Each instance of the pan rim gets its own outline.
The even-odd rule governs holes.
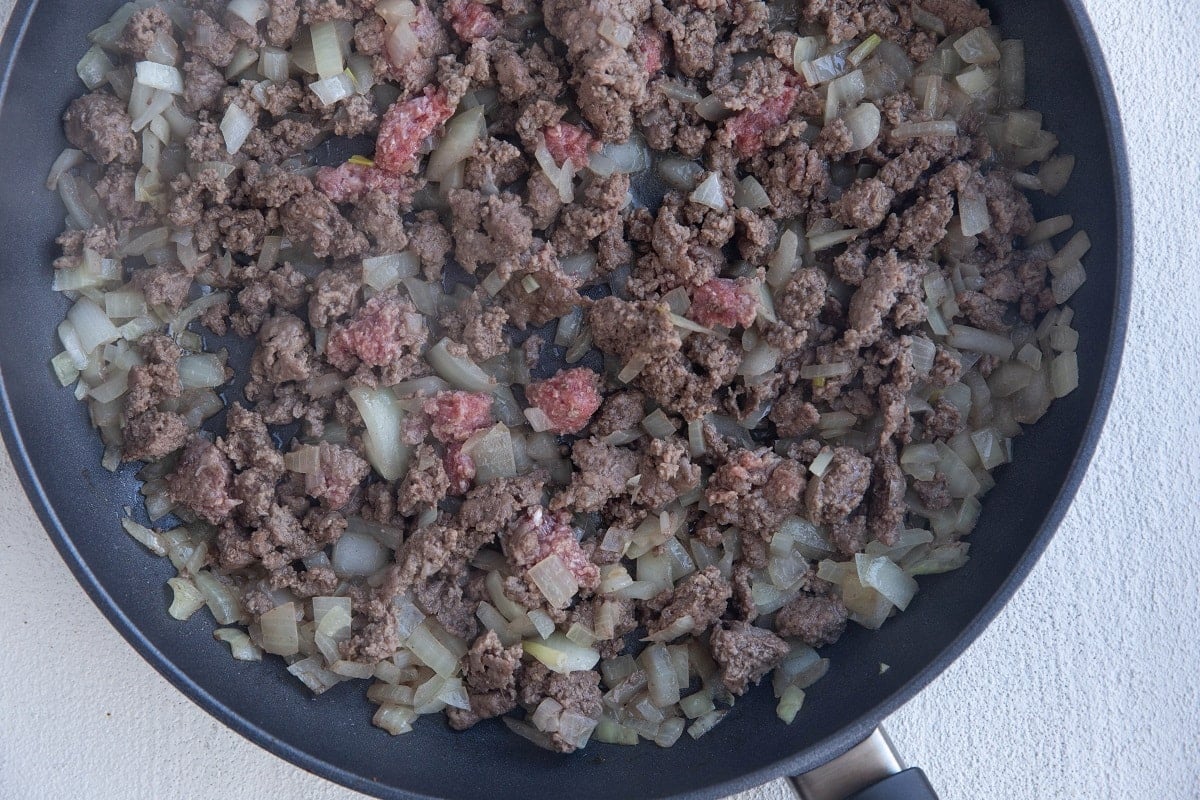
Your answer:
[[[1133,255],[1132,201],[1126,145],[1114,88],[1099,41],[1081,0],[1062,0],[1083,49],[1101,108],[1113,175],[1116,234],[1116,288],[1106,353],[1097,390],[1082,437],[1062,485],[1035,537],[1001,585],[957,636],[920,671],[861,716],[846,723],[836,734],[765,766],[691,792],[663,796],[702,798],[720,798],[823,763],[841,754],[868,735],[878,723],[907,702],[957,659],[992,621],[1017,590],[1045,550],[1071,504],[1092,459],[1113,400],[1126,337],[1132,289]],[[127,616],[79,552],[58,517],[34,469],[16,420],[4,378],[0,373],[0,432],[26,495],[60,555],[89,598],[127,643],[175,688],[225,726],[274,755],[313,774],[372,797],[438,800],[435,796],[382,785],[307,752],[261,729],[238,710],[216,699],[163,653]],[[14,64],[39,0],[16,0],[0,48],[0,108],[5,101]]]

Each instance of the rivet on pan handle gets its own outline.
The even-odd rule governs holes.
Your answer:
[[[792,779],[801,800],[938,800],[937,794],[920,768],[906,768],[890,739],[880,726],[864,740],[839,757],[813,770]]]

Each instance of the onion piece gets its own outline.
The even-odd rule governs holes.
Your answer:
[[[236,103],[230,103],[220,123],[220,129],[226,145],[226,151],[231,155],[236,154],[240,149],[254,127],[255,120]]]
[[[953,120],[936,120],[928,122],[904,123],[895,126],[891,132],[891,136],[896,139],[917,138],[934,138],[948,136],[956,136],[958,132],[957,123]]]
[[[185,389],[194,388],[215,388],[225,383],[225,365],[218,356],[211,354],[185,355],[178,363],[179,378],[182,385]]]
[[[309,84],[309,88],[318,99],[324,107],[328,107],[355,94],[357,89],[352,76],[347,72],[343,71],[321,80],[315,81]]]
[[[452,385],[459,389],[476,392],[491,392],[496,386],[496,381],[467,356],[455,356],[447,350],[450,341],[444,338],[427,351],[426,358],[437,374]]]
[[[496,479],[511,478],[517,475],[512,435],[509,428],[503,423],[498,423],[484,432],[478,432],[471,436],[463,445],[463,452],[471,457],[476,469],[475,481],[478,486]]]
[[[182,95],[184,91],[183,75],[175,67],[150,61],[142,61],[137,63],[135,69],[136,83],[148,88],[160,90],[176,95]]]
[[[259,621],[262,631],[262,647],[266,652],[283,656],[294,655],[299,652],[299,633],[296,620],[296,608],[294,603],[290,602],[278,606],[260,616]]]
[[[169,615],[177,620],[183,621],[188,619],[206,603],[205,597],[193,583],[185,578],[179,577],[169,578],[167,582],[173,594],[173,598],[168,610]]]
[[[334,572],[343,577],[363,577],[371,575],[381,569],[388,563],[389,557],[387,550],[376,538],[368,534],[346,530],[333,546],[332,563]]]
[[[219,628],[213,632],[213,638],[229,645],[232,657],[236,660],[245,661],[262,661],[263,650],[254,645],[246,632],[237,628]]]
[[[431,630],[431,621],[427,619],[412,632],[407,641],[406,646],[420,662],[431,669],[441,677],[446,678],[453,676],[459,667],[459,659]]]
[[[447,123],[445,134],[438,146],[431,154],[427,163],[426,172],[428,179],[435,182],[441,182],[453,167],[466,159],[474,152],[475,142],[486,135],[486,123],[483,106],[475,106],[465,110]]]
[[[719,173],[714,171],[709,174],[695,189],[689,196],[689,200],[708,207],[716,211],[723,212],[728,208],[721,182]]]
[[[728,713],[728,709],[719,709],[707,713],[698,718],[687,729],[687,734],[694,739],[698,739],[713,729],[717,724],[721,722]]]
[[[734,195],[733,202],[736,207],[753,210],[762,210],[772,206],[770,198],[762,184],[753,176],[747,176],[740,181]]]
[[[859,582],[864,586],[873,588],[886,598],[901,611],[905,610],[918,590],[917,583],[887,557],[871,557],[859,552],[855,557],[855,566]]]
[[[86,297],[81,297],[68,312],[67,319],[71,324],[83,353],[91,353],[98,347],[117,340],[121,335],[100,307]],[[64,341],[64,347],[69,350],[68,343]],[[82,370],[82,365],[76,363]]]
[[[368,458],[374,468],[385,480],[396,481],[406,472],[412,449],[401,441],[401,428],[404,418],[404,413],[392,392],[386,389],[370,389],[366,387],[357,387],[349,392],[367,428],[366,447]]]
[[[71,148],[66,148],[61,152],[52,165],[45,184],[47,189],[53,191],[57,189],[59,180],[61,176],[84,163],[84,155],[82,151]]]
[[[561,634],[555,632],[541,641],[523,641],[524,651],[553,671],[565,674],[575,671],[592,669],[599,660],[599,653],[593,649],[581,646],[571,641]]]
[[[991,355],[1001,359],[1008,359],[1012,355],[1014,347],[1010,338],[1003,335],[982,330],[967,326],[954,324],[950,326],[950,332],[946,340],[947,344],[958,349],[967,350],[985,355]]]
[[[705,173],[704,167],[694,161],[676,157],[665,157],[659,161],[657,168],[659,176],[670,186],[681,191],[691,192],[695,189]]]

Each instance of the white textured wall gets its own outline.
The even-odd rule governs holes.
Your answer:
[[[1042,561],[996,622],[955,665],[889,722],[890,731],[910,761],[925,768],[944,798],[1200,798],[1197,682],[1200,540],[1200,439],[1196,398],[1200,304],[1200,115],[1197,111],[1195,42],[1200,32],[1194,0],[1088,0],[1121,99],[1134,177],[1137,273],[1125,365],[1105,436],[1076,502]],[[182,697],[126,646],[79,589],[47,540],[5,460],[0,466],[0,654],[0,796],[3,800],[152,798],[245,800],[269,797],[345,800],[357,795],[295,769],[226,730]],[[737,800],[791,798],[786,784],[775,782]]]

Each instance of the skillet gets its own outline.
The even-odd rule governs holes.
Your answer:
[[[1115,384],[1127,319],[1132,257],[1128,172],[1117,108],[1098,44],[1079,0],[994,0],[985,3],[1007,35],[1026,41],[1030,103],[1078,160],[1074,178],[1060,198],[1034,197],[1038,218],[1069,212],[1092,239],[1087,282],[1072,301],[1079,333],[1080,386],[1016,443],[1015,464],[1001,468],[972,539],[971,561],[958,572],[924,578],[910,609],[874,632],[852,626],[837,644],[823,650],[834,666],[812,689],[794,726],[778,723],[767,687],[748,694],[720,726],[696,742],[685,736],[673,749],[595,744],[569,758],[538,750],[492,721],[458,735],[436,720],[427,720],[408,736],[393,738],[368,725],[372,710],[359,687],[344,683],[314,699],[274,658],[250,664],[229,659],[227,646],[213,640],[206,613],[180,624],[165,614],[170,563],[152,557],[119,529],[122,507],[138,505],[133,464],[110,473],[99,466],[102,447],[82,405],[57,385],[48,364],[58,348],[54,331],[68,304],[49,289],[55,239],[64,215],[56,197],[42,185],[50,164],[65,145],[58,119],[82,88],[73,71],[88,32],[108,18],[118,1],[18,0],[0,50],[0,233],[7,245],[0,254],[0,427],[27,494],[63,558],[98,607],[138,652],[187,696],[240,734],[298,766],[358,791],[384,798],[547,797],[568,792],[574,800],[724,796],[776,777],[806,772],[844,754],[952,662],[996,615],[1034,565],[1072,499],[1096,445]],[[863,798],[933,797],[896,784]]]

